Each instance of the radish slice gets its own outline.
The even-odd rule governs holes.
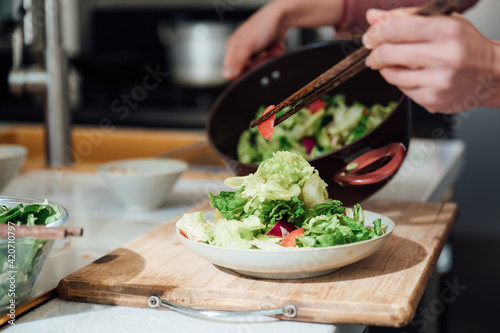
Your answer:
[[[291,223],[283,220],[279,220],[266,235],[266,236],[285,237],[286,237],[288,233],[292,232],[293,230],[297,229],[297,227]]]
[[[316,139],[314,138],[303,138],[301,141],[302,144],[307,154],[310,154],[314,147],[315,147],[316,143]]]

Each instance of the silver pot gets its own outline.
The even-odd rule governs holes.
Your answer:
[[[159,31],[160,40],[166,48],[167,55],[170,64],[169,68],[173,79],[179,85],[198,88],[207,88],[221,86],[227,82],[222,75],[222,66],[225,50],[226,41],[233,30],[232,25],[220,22],[210,21],[197,21],[193,22],[181,22],[175,25],[160,24]]]

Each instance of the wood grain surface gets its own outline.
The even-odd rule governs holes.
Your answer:
[[[385,215],[395,221],[396,227],[389,240],[376,253],[365,259],[328,275],[314,278],[294,280],[269,280],[245,277],[223,268],[217,267],[198,257],[183,246],[175,232],[175,221],[171,221],[132,241],[61,280],[58,286],[59,297],[68,300],[138,307],[147,307],[148,296],[154,295],[181,306],[203,309],[237,311],[277,308],[291,303],[298,308],[298,316],[292,320],[322,323],[375,325],[396,327],[408,324],[414,314],[431,274],[456,218],[457,206],[453,203],[421,203],[378,201],[366,201],[362,208]],[[192,210],[209,210],[210,206],[207,201]]]

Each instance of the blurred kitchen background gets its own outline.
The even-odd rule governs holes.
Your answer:
[[[203,130],[211,105],[228,84],[219,76],[224,42],[234,28],[267,1],[259,0],[60,0],[62,24],[62,43],[68,59],[68,90],[72,124],[97,125],[104,119],[108,119],[116,126],[128,127],[198,129]],[[500,149],[500,110],[479,109],[451,117],[429,114],[415,105],[414,114],[414,136],[431,137],[433,129],[442,128],[448,137],[464,140],[466,144],[466,164],[450,199],[459,203],[460,215],[452,236],[453,252],[453,266],[447,277],[468,287],[445,311],[446,332],[461,332],[496,331],[497,301],[500,297],[500,265],[495,255],[500,253],[500,225],[496,208],[499,198],[500,178],[497,167],[500,163]],[[12,26],[8,24],[10,6],[22,0],[0,1],[0,123],[40,123],[44,121],[44,100],[37,94],[26,94],[20,98],[9,92],[8,75],[12,67]],[[497,18],[500,8],[499,0],[483,0],[465,15],[489,38],[500,40],[500,22]],[[289,50],[318,41],[335,39],[336,35],[332,28],[312,29],[293,29],[287,38]],[[24,47],[22,62],[27,66],[39,63],[38,49],[36,44]],[[32,17],[35,27],[37,17]]]
[[[449,314],[450,332],[492,332],[498,329],[496,311],[500,297],[500,263],[492,257],[500,253],[500,225],[496,208],[500,196],[495,189],[500,188],[500,177],[497,166],[500,162],[499,148],[500,132],[496,128],[500,121],[500,109],[481,109],[457,116],[458,120],[454,133],[455,137],[466,142],[466,161],[464,170],[456,185],[454,200],[458,203],[461,211],[454,233],[454,266],[451,276],[456,276],[461,283],[469,287],[456,302],[451,304]],[[481,0],[477,6],[466,13],[466,17],[470,19],[484,35],[491,39],[500,40],[500,21],[494,17],[500,12],[500,2],[496,0]]]

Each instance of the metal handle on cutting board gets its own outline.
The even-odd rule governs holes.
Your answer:
[[[162,306],[180,313],[191,316],[210,319],[214,318],[231,317],[242,316],[259,315],[263,316],[282,315],[289,318],[297,317],[297,308],[293,305],[287,305],[281,308],[247,311],[226,311],[193,309],[177,305],[163,300],[156,296],[150,296],[148,300],[148,305],[153,308]]]

